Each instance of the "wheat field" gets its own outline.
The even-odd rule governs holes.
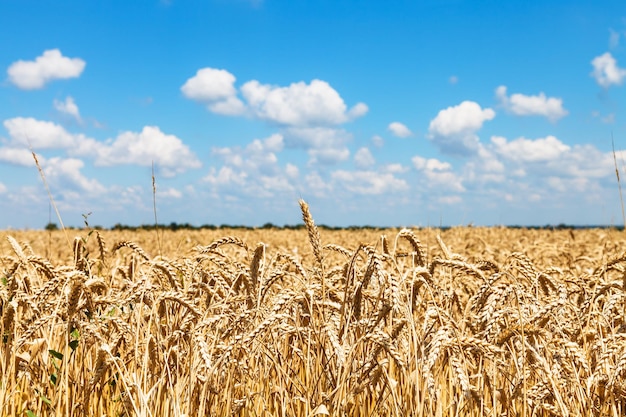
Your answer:
[[[14,416],[562,416],[620,416],[626,414],[626,241],[624,232],[613,229],[543,230],[474,227],[336,231],[317,228],[305,202],[301,203],[306,228],[299,230],[96,231],[78,230],[49,232],[0,232],[0,415]]]

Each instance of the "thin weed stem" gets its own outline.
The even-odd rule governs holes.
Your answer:
[[[44,185],[49,197],[49,199],[54,209],[63,231],[69,248],[72,248],[72,244],[71,244],[69,236],[65,227],[59,211],[54,200],[42,168],[38,160],[36,153],[33,151],[32,146],[29,145],[30,150],[41,177]]]

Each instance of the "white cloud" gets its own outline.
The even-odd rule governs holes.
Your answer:
[[[57,79],[66,79],[79,77],[85,68],[86,62],[79,58],[72,58],[64,57],[58,49],[47,50],[33,61],[26,61],[20,60],[10,65],[7,71],[10,82],[17,86],[18,88],[26,90],[40,89],[48,82]]]
[[[333,194],[334,190],[332,184],[324,180],[316,170],[306,175],[305,180],[306,187],[307,193],[312,193],[315,197],[327,198],[328,196]]]
[[[495,117],[495,113],[491,108],[483,109],[477,103],[470,101],[464,101],[456,106],[452,106],[440,111],[436,117],[430,122],[429,129],[430,133],[442,136],[447,136],[469,132],[474,132],[480,129],[485,121],[491,120]]]
[[[203,101],[218,101],[226,99],[236,94],[234,83],[236,79],[234,75],[227,71],[222,69],[204,68],[197,71],[195,76],[187,80],[181,88],[181,90],[186,97],[194,100]]]
[[[587,191],[590,185],[590,179],[580,177],[576,178],[565,178],[552,176],[546,179],[546,184],[554,190],[561,193],[570,193],[574,191],[579,192],[583,192]]]
[[[463,200],[461,196],[453,195],[450,196],[442,196],[437,198],[437,202],[446,205],[457,205],[462,204]]]
[[[256,145],[256,147],[267,151],[272,152],[279,152],[283,150],[284,146],[284,140],[282,134],[274,134],[262,141],[256,140],[253,143],[261,145]]]
[[[546,168],[551,175],[593,179],[610,178],[615,176],[615,170],[613,156],[611,152],[604,153],[600,151],[593,145],[587,144],[585,145],[576,145],[556,158],[546,163]],[[626,151],[616,151],[616,156],[618,161],[623,160],[626,155]]]
[[[591,61],[591,63],[594,69],[591,74],[599,85],[605,88],[607,88],[613,85],[621,85],[626,75],[626,70],[618,67],[617,62],[611,53],[607,52],[595,58]]]
[[[443,162],[438,160],[434,158],[427,159],[419,156],[414,156],[412,160],[414,167],[419,170],[438,171],[445,171],[451,169],[451,165],[447,162]]]
[[[370,195],[378,195],[388,193],[401,192],[410,188],[405,180],[397,178],[391,173],[383,173],[375,171],[356,171],[356,172],[341,170],[336,170],[331,175],[333,180],[350,192],[357,194]]]
[[[0,162],[8,163],[14,165],[30,167],[35,167],[35,162],[32,154],[28,149],[22,148],[0,147]],[[38,156],[38,159],[41,164],[42,157]]]
[[[178,199],[182,198],[183,194],[181,191],[174,188],[168,187],[169,188],[161,189],[157,188],[157,197],[167,199]]]
[[[235,76],[226,70],[206,67],[198,70],[195,76],[187,80],[181,89],[185,97],[206,104],[209,110],[215,113],[230,115],[246,115],[283,126],[298,127],[314,127],[338,125],[365,115],[369,109],[365,103],[358,103],[349,109],[337,91],[323,80],[314,79],[308,84],[304,82],[293,83],[285,87],[263,84],[256,80],[248,81],[239,89],[246,103],[237,97],[238,92],[234,85],[236,80]]]
[[[507,86],[499,86],[496,90],[496,95],[503,107],[508,111],[516,115],[525,116],[543,116],[554,122],[568,114],[568,111],[563,108],[563,102],[561,98],[547,97],[542,91],[539,95],[529,96],[517,93],[507,97]]]
[[[468,185],[472,184],[477,187],[485,187],[487,183],[501,183],[505,181],[506,177],[505,166],[498,158],[496,154],[486,147],[480,144],[477,152],[474,158],[465,164],[462,176],[464,182]]]
[[[7,188],[4,184],[0,182],[0,194],[6,193],[7,192]]]
[[[85,166],[82,160],[74,158],[64,158],[54,157],[42,162],[44,172],[47,180],[62,192],[73,191],[87,192],[92,195],[106,193],[106,188],[96,180],[87,178],[82,174],[81,169]]]
[[[260,83],[255,80],[247,82],[241,87],[241,91],[248,104],[251,111],[258,118],[282,125],[303,127],[314,126],[328,126],[342,124],[353,118],[361,116],[367,112],[367,106],[362,103],[357,104],[354,108],[347,112],[347,107],[340,95],[327,82],[315,79],[309,85],[303,82],[293,83],[287,87],[280,87]]]
[[[393,164],[388,164],[382,167],[382,171],[384,172],[395,173],[403,173],[408,171],[409,169],[410,168],[406,167],[399,163],[391,163]]]
[[[282,175],[263,175],[259,177],[259,181],[261,185],[261,189],[266,192],[266,197],[271,197],[275,195],[275,193],[289,192],[293,191],[294,187],[286,176],[281,174]]]
[[[207,105],[208,109],[214,113],[232,116],[241,114],[245,112],[245,106],[236,96],[232,96],[220,101],[212,102]]]
[[[263,139],[255,139],[243,148],[238,146],[212,149],[212,154],[221,160],[223,164],[219,169],[211,167],[208,174],[203,178],[204,182],[212,186],[216,193],[226,196],[243,196],[257,198],[269,198],[274,196],[278,193],[290,192],[294,190],[294,184],[299,176],[299,168],[292,164],[288,164],[283,168],[279,166],[277,153],[284,149],[284,140],[282,134],[275,134]]]
[[[188,98],[200,102],[206,103],[209,109],[216,113],[228,115],[235,115],[242,114],[245,110],[245,106],[236,96],[237,92],[234,86],[236,79],[234,75],[227,71],[222,69],[216,69],[207,67],[197,71],[195,76],[188,79],[181,88],[182,93]]]
[[[210,68],[202,68],[182,86],[181,90],[186,97],[206,104],[209,111],[231,115],[242,115],[277,125],[287,147],[307,150],[309,157],[309,164],[333,164],[347,160],[350,156],[350,151],[345,144],[352,140],[352,135],[338,126],[365,115],[369,110],[366,104],[358,103],[349,109],[340,95],[326,81],[315,79],[308,84],[302,81],[283,86],[263,84],[256,80],[246,82],[238,91],[235,87],[235,77],[229,71]]]
[[[79,109],[74,100],[71,96],[67,96],[65,101],[60,101],[55,99],[53,103],[55,109],[61,113],[73,117],[76,121],[81,122],[81,117],[79,111]]]
[[[356,165],[359,169],[365,169],[370,167],[375,164],[375,160],[369,149],[365,147],[361,147],[355,154],[354,157],[354,161]]]
[[[285,169],[285,173],[289,178],[294,179],[298,178],[299,174],[299,169],[296,165],[289,163],[287,163]]]
[[[504,165],[491,150],[486,147],[481,145],[478,153],[479,163],[481,167],[482,171],[489,173],[495,173],[497,174],[502,173],[506,170]]]
[[[349,159],[350,153],[349,149],[345,147],[340,147],[336,148],[323,148],[309,149],[307,152],[310,157],[309,163],[313,165],[314,164],[330,165],[345,161]]]
[[[479,146],[478,152],[464,165],[460,178],[465,187],[506,200],[512,189],[516,190],[515,200],[528,201],[536,199],[556,201],[558,193],[587,193],[586,200],[593,199],[602,194],[602,187],[615,176],[612,152],[602,152],[592,145],[580,145],[568,146],[553,136],[536,139],[518,138],[510,141],[503,137],[493,136],[489,144]],[[414,161],[416,168],[425,168],[426,164],[424,158]],[[626,151],[615,151],[618,158],[626,155]],[[432,163],[432,167],[439,166]]]
[[[339,129],[326,127],[291,127],[283,130],[286,146],[290,148],[305,148],[310,158],[309,163],[314,164],[318,163],[325,164],[332,164],[346,160],[350,157],[350,152],[346,145],[352,138],[351,134],[343,129]]]
[[[548,136],[544,138],[534,139],[518,138],[508,142],[506,138],[499,136],[493,136],[491,139],[494,149],[497,153],[507,159],[520,162],[544,162],[559,159],[572,148],[553,136]]]
[[[427,159],[417,155],[411,159],[415,169],[423,174],[426,180],[426,185],[430,188],[434,188],[459,192],[465,191],[465,188],[462,183],[462,179],[452,171],[452,167],[449,163],[433,158]]]
[[[284,144],[283,136],[279,134],[275,134],[263,140],[255,139],[244,148],[238,147],[233,147],[213,148],[212,153],[217,156],[229,165],[240,169],[244,169],[248,172],[258,171],[262,173],[273,173],[278,159],[276,153],[282,151]]]
[[[404,138],[408,137],[412,135],[412,133],[408,128],[408,127],[403,124],[399,122],[393,122],[388,125],[388,129],[393,135],[397,137]]]
[[[4,121],[3,125],[15,143],[27,146],[29,145],[36,149],[43,149],[66,148],[73,146],[76,142],[75,137],[66,131],[63,127],[52,122],[42,121],[32,118],[17,117],[10,119]]]
[[[226,198],[233,197],[244,197],[257,199],[275,197],[277,193],[289,192],[293,191],[292,179],[287,175],[286,170],[281,172],[277,166],[274,173],[263,174],[253,169],[249,170],[247,167],[239,168],[225,165],[218,170],[212,166],[207,174],[203,179],[204,182],[212,186],[216,192]]]
[[[116,139],[105,144],[98,144],[95,164],[101,166],[109,166],[123,164],[132,164],[142,166],[150,166],[153,162],[163,176],[168,177],[202,166],[200,161],[178,137],[163,133],[157,126],[145,126],[140,133],[128,131],[121,133]]]
[[[228,166],[222,166],[218,172],[214,167],[210,168],[208,175],[203,178],[203,180],[210,184],[217,186],[227,186],[238,185],[243,186],[246,182],[248,174],[242,171],[237,172],[232,168]]]
[[[202,165],[197,158],[177,136],[164,134],[157,126],[146,126],[140,133],[127,131],[122,133],[115,139],[110,139],[103,143],[87,137],[81,134],[73,134],[68,132],[61,126],[51,122],[37,120],[32,118],[13,118],[5,121],[4,125],[12,139],[7,148],[0,148],[0,159],[9,155],[17,156],[22,163],[27,160],[24,153],[13,149],[19,149],[30,145],[34,149],[65,149],[69,155],[75,156],[92,157],[96,166],[108,166],[124,164],[130,164],[142,166],[150,166],[153,162],[163,176],[170,177],[194,168],[198,168]]]
[[[374,146],[379,148],[383,146],[384,146],[384,140],[381,136],[377,135],[374,135],[371,139],[372,143]]]
[[[360,117],[364,116],[369,110],[369,108],[365,103],[359,102],[349,110],[347,115],[349,120],[353,120]]]
[[[464,101],[456,106],[452,106],[440,111],[436,117],[430,122],[429,129],[429,137],[442,151],[453,154],[459,154],[463,155],[476,152],[478,148],[479,142],[478,138],[475,133],[480,129],[485,121],[492,120],[495,116],[495,112],[489,108],[483,109],[476,102],[470,101]]]

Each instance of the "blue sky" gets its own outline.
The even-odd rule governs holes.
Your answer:
[[[622,1],[506,1],[292,1],[250,0],[59,2],[0,0],[0,228],[41,228],[49,221],[50,201],[28,147],[35,151],[65,224],[80,226],[86,213],[92,225],[153,223],[151,166],[155,165],[157,215],[161,223],[277,225],[301,223],[297,199],[307,199],[317,222],[332,225],[428,226],[471,224],[482,225],[623,224],[611,145],[614,136],[618,165],[626,179],[626,120],[623,113],[626,72],[626,4]]]

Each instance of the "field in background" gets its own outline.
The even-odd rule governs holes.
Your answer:
[[[155,231],[71,231],[69,243],[63,232],[0,232],[0,414],[39,416],[196,416],[311,416],[316,415],[461,416],[618,416],[626,413],[626,273],[626,234],[615,230],[533,230],[493,228],[333,231],[316,229],[304,206],[305,230],[215,230],[164,232],[158,239]]]

